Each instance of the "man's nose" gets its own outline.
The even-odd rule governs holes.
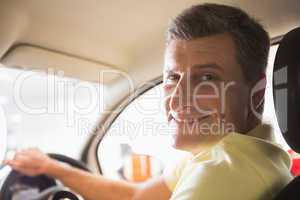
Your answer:
[[[192,89],[189,82],[185,79],[187,78],[182,78],[177,84],[175,88],[170,97],[169,106],[171,110],[179,112],[184,110],[193,106],[192,103],[193,98],[192,97]]]

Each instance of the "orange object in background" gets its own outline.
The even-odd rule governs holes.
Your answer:
[[[151,156],[148,155],[132,154],[125,159],[125,162],[123,168],[123,172],[125,177],[128,181],[137,182],[142,182],[147,180],[152,177]]]
[[[163,169],[160,161],[149,155],[137,154],[132,154],[130,155],[129,155],[125,158],[122,173],[123,171],[123,175],[128,181],[135,182],[143,182],[153,177],[160,175]]]
[[[147,155],[137,155],[135,154],[131,156],[132,168],[132,181],[136,182],[140,182],[145,181],[150,178],[151,178],[151,160],[150,162],[151,157]]]

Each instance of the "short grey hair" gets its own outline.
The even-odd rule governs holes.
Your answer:
[[[229,33],[232,37],[236,47],[236,54],[238,63],[242,66],[244,75],[246,80],[251,82],[257,80],[266,69],[270,44],[269,34],[264,30],[263,26],[239,8],[224,5],[212,4],[202,4],[193,6],[185,10],[172,21],[167,31],[167,42],[178,39],[187,40],[224,33]]]

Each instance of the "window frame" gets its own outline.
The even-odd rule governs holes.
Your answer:
[[[129,95],[125,100],[121,101],[120,105],[115,108],[116,112],[111,113],[105,121],[103,122],[104,126],[103,126],[99,129],[95,131],[97,136],[96,137],[100,135],[100,136],[101,137],[96,139],[97,142],[94,151],[94,156],[96,163],[98,172],[102,175],[102,170],[101,166],[100,159],[98,159],[98,151],[100,144],[115,121],[124,110],[135,100],[148,91],[157,86],[163,83],[163,77],[162,75],[149,81],[136,89],[133,93],[134,94],[129,94]]]

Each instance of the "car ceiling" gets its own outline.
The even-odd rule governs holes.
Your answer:
[[[183,9],[195,4],[207,2],[226,4],[241,7],[262,22],[272,37],[284,34],[293,27],[299,26],[300,20],[300,5],[299,0],[265,0],[261,1],[253,0],[224,0],[220,1],[182,0],[130,0],[126,1],[82,0],[1,0],[0,7],[0,56],[2,60],[15,48],[22,44],[52,51],[58,54],[70,56],[80,60],[89,61],[105,68],[117,69],[126,72],[136,71],[144,80],[153,78],[159,75],[163,60],[165,30],[170,20]],[[74,74],[70,73],[68,76],[89,80],[89,65],[85,64],[80,69],[86,73],[82,76],[79,71],[74,69]],[[18,65],[22,66],[22,61],[18,61],[18,55],[12,63],[11,66]],[[94,73],[93,67],[90,74]]]

